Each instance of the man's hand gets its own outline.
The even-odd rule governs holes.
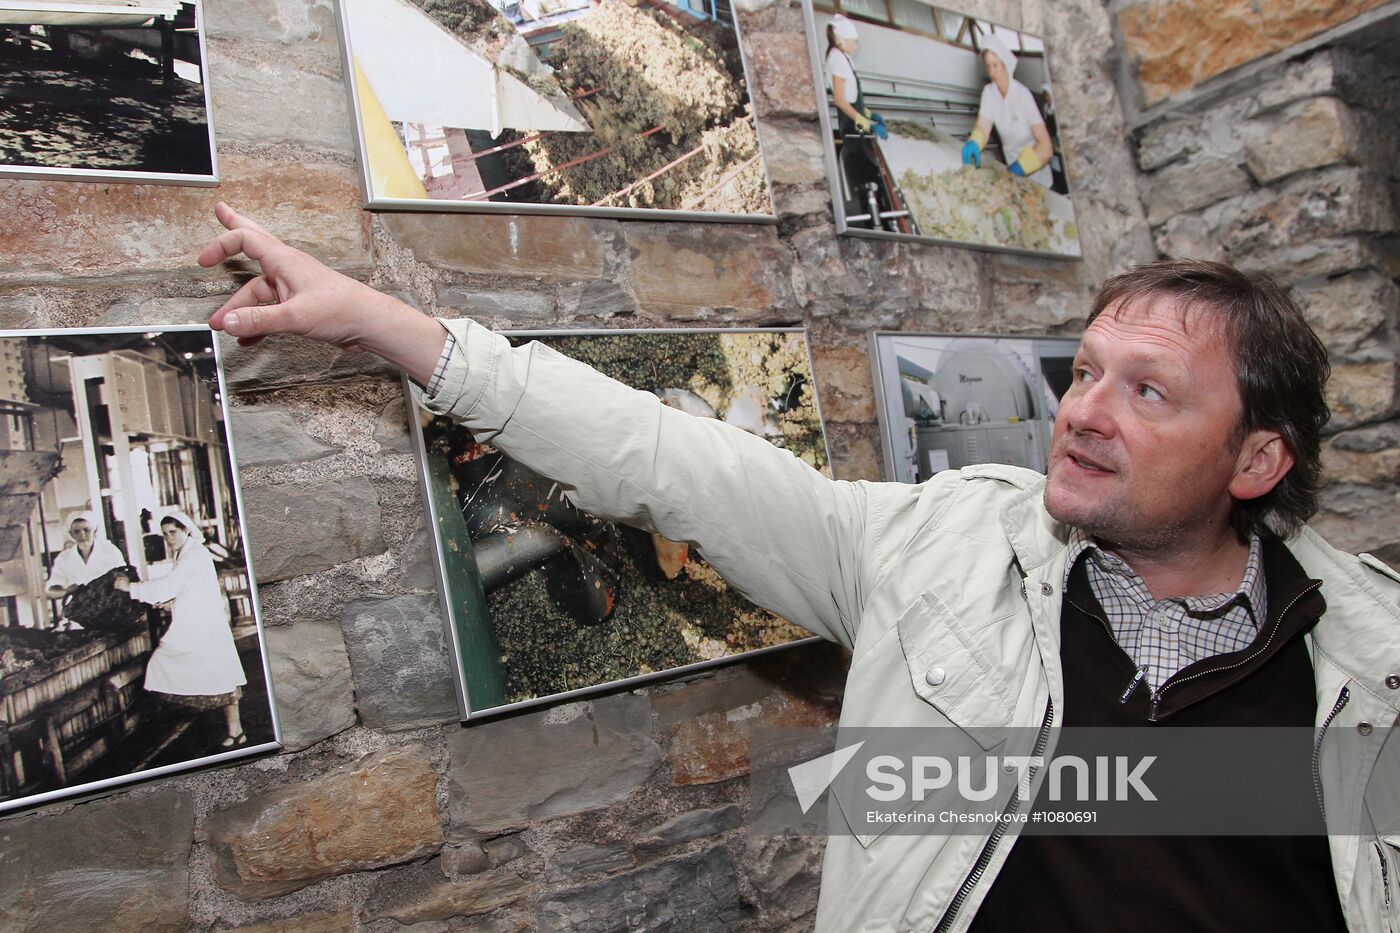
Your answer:
[[[250,345],[270,335],[294,334],[335,345],[349,351],[370,350],[402,369],[413,379],[424,385],[431,375],[447,334],[436,321],[366,285],[330,269],[312,257],[285,244],[257,224],[220,201],[214,213],[227,230],[205,246],[198,256],[199,265],[210,268],[241,254],[261,264],[261,275],[246,283],[210,317],[209,326],[238,338],[240,344]]]

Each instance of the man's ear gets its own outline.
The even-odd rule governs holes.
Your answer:
[[[1238,500],[1251,500],[1266,495],[1280,482],[1296,462],[1293,452],[1279,432],[1259,430],[1247,436],[1241,446],[1235,475],[1229,487],[1230,496]]]

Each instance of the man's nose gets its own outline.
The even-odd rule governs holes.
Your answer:
[[[1096,434],[1111,438],[1116,432],[1115,400],[1106,380],[1101,379],[1094,382],[1080,385],[1077,392],[1070,392],[1062,402],[1062,407],[1068,428],[1075,434]]]

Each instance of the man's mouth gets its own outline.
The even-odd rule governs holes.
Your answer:
[[[1075,466],[1088,473],[1096,475],[1108,475],[1118,472],[1106,465],[1089,457],[1082,452],[1070,449],[1065,453],[1066,459]]]

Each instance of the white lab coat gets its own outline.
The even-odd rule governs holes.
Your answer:
[[[1013,78],[1009,83],[1007,95],[1003,97],[994,82],[987,82],[982,93],[979,108],[979,115],[991,121],[1000,137],[1008,166],[1017,160],[1026,147],[1035,144],[1033,127],[1045,123],[1031,91],[1023,84]],[[1027,177],[1047,188],[1054,182],[1048,163]]]
[[[230,692],[247,681],[238,656],[229,622],[228,603],[221,588],[212,557],[195,532],[187,539],[176,558],[173,569],[165,577],[132,583],[130,593],[133,598],[154,604],[173,600],[172,623],[149,661],[144,685],[146,689],[176,695],[216,695]]]
[[[111,570],[126,565],[125,558],[117,547],[105,538],[96,536],[88,558],[85,562],[76,545],[65,549],[55,558],[53,568],[45,587],[66,587],[90,583]]]

